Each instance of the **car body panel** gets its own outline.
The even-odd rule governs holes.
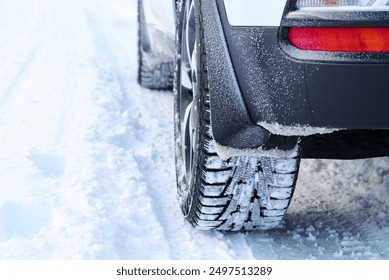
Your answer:
[[[174,37],[175,30],[174,13],[174,1],[168,0],[143,0],[143,7],[147,24],[151,26],[154,26],[162,31],[167,34]]]
[[[224,4],[226,11],[227,16],[229,23],[233,26],[279,26],[281,22],[287,0],[224,0]]]
[[[148,52],[152,54],[146,61],[151,69],[158,63],[173,61],[175,49],[174,45],[175,35],[175,30],[174,1],[166,0],[142,0],[144,16],[147,28],[149,43],[149,48]]]

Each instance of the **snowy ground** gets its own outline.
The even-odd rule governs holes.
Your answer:
[[[0,259],[389,259],[389,160],[385,158],[351,161],[306,160],[302,162],[301,171],[294,199],[283,224],[279,229],[266,232],[240,233],[200,232],[193,229],[183,221],[176,199],[173,150],[173,97],[171,92],[153,92],[140,88],[136,82],[136,0],[3,0],[0,4],[0,171]]]

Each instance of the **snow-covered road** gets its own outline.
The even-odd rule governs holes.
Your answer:
[[[0,259],[389,259],[389,160],[385,158],[353,161],[303,160],[295,196],[284,222],[278,229],[265,232],[239,233],[202,232],[193,229],[182,218],[176,199],[173,146],[173,97],[171,92],[154,92],[140,88],[136,82],[137,63],[136,50],[136,0],[2,0],[0,6]]]

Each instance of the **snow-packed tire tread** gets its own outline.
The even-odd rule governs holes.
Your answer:
[[[235,157],[227,161],[221,160],[216,153],[212,132],[210,116],[210,103],[206,67],[206,55],[204,44],[200,44],[201,58],[199,72],[201,76],[200,82],[201,92],[199,103],[200,125],[199,134],[199,163],[197,167],[201,178],[195,184],[192,205],[187,217],[190,223],[198,229],[207,230],[212,229],[233,231],[274,228],[280,223],[289,204],[296,183],[300,157],[300,151],[298,145],[291,158],[251,157],[247,156]],[[202,42],[204,42],[201,13],[198,18]]]

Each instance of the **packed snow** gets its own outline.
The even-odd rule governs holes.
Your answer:
[[[322,127],[314,127],[306,125],[301,125],[287,126],[276,123],[259,122],[257,123],[260,127],[261,126],[269,131],[273,134],[287,136],[308,136],[318,134],[327,134],[342,130],[343,129],[337,129]]]
[[[140,88],[136,82],[137,66],[137,46],[136,0],[2,0],[0,6],[0,156],[0,259],[7,259],[389,259],[389,160],[385,158],[350,161],[320,160],[303,160],[294,197],[284,221],[277,229],[263,232],[235,233],[197,231],[184,221],[177,202],[175,182],[173,141],[173,94],[169,92],[155,92]]]

